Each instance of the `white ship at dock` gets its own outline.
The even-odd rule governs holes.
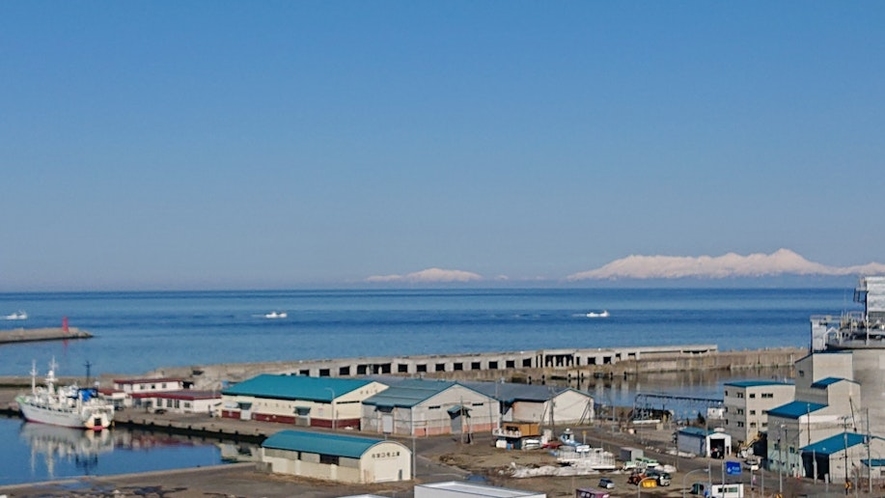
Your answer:
[[[81,388],[76,385],[56,387],[55,369],[57,365],[53,359],[45,379],[46,387],[36,385],[36,366],[31,371],[32,378],[31,393],[17,396],[16,401],[24,417],[27,421],[58,426],[99,431],[108,427],[113,423],[114,411],[112,403],[99,398],[95,389]]]

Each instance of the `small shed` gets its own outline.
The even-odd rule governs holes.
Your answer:
[[[624,462],[634,461],[640,458],[644,457],[644,451],[641,449],[633,447],[620,447],[619,459]]]
[[[412,455],[410,450],[404,445],[396,441],[339,434],[320,433],[295,430],[284,430],[271,435],[261,444],[261,460],[272,472],[295,475],[302,477],[342,482],[366,484],[410,480]]]
[[[547,498],[546,493],[534,492],[510,489],[477,484],[468,482],[454,481],[442,482],[416,485],[414,489],[414,498]]]
[[[731,453],[731,436],[720,430],[712,430],[694,427],[686,427],[678,430],[676,434],[677,444],[678,451],[692,454],[709,458],[724,458]]]

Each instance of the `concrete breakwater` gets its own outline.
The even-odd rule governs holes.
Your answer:
[[[769,368],[792,367],[794,361],[808,353],[805,348],[778,348],[722,352],[714,345],[685,345],[677,346],[583,349],[560,349],[511,352],[427,355],[393,357],[374,357],[212,365],[164,368],[151,372],[150,376],[169,376],[189,379],[197,389],[219,389],[226,383],[238,382],[262,373],[269,373],[324,377],[349,377],[371,375],[396,375],[469,380],[507,380],[532,383],[553,379],[577,379],[638,375],[650,373],[721,370],[736,371]]]
[[[42,341],[56,340],[85,339],[93,337],[90,333],[74,327],[66,328],[59,327],[57,328],[46,328],[30,329],[22,328],[0,331],[0,344]]]

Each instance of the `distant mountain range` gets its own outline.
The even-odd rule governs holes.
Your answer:
[[[473,272],[453,269],[430,268],[406,274],[377,275],[366,278],[364,282],[372,284],[406,284],[410,285],[439,284],[500,284],[506,282],[510,285],[537,284],[560,282],[635,280],[675,280],[758,279],[774,277],[833,277],[885,275],[885,264],[877,263],[845,267],[833,267],[810,261],[789,249],[781,249],[771,254],[756,253],[745,256],[733,253],[715,257],[711,256],[690,257],[633,255],[613,261],[599,268],[570,275],[563,279],[555,278],[513,279],[500,275],[490,278]]]
[[[431,268],[403,275],[394,274],[392,275],[383,275],[368,277],[365,282],[374,283],[408,283],[412,284],[419,283],[465,283],[485,280],[482,276],[475,273],[458,270],[448,270],[437,268]]]
[[[833,276],[885,274],[885,264],[875,263],[846,267],[833,267],[809,261],[800,255],[788,249],[781,249],[771,254],[756,253],[745,256],[731,253],[716,257],[707,256],[693,257],[653,256],[633,255],[613,261],[599,268],[570,275],[565,279],[569,281],[629,279],[674,279],[687,278],[714,279],[748,277],[766,277],[790,275],[809,276]]]

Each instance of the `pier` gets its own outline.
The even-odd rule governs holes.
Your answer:
[[[22,328],[0,331],[0,345],[14,343],[44,341],[59,340],[82,339],[93,338],[92,334],[75,327],[64,328],[63,326],[56,328],[44,328],[30,329]]]

